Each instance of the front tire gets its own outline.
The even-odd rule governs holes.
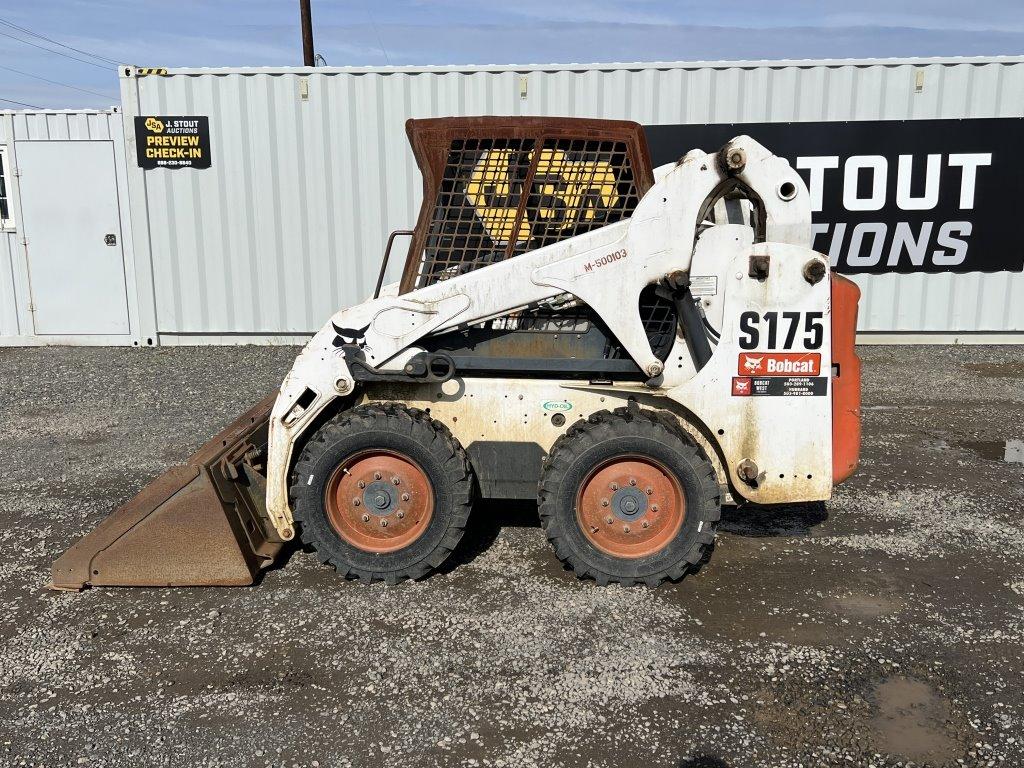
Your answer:
[[[465,453],[446,427],[423,412],[396,404],[373,404],[348,410],[322,426],[309,438],[294,467],[291,489],[292,505],[301,540],[343,576],[371,582],[382,580],[390,584],[422,577],[445,562],[463,535],[472,504],[473,475]]]
[[[553,446],[544,467],[539,488],[540,515],[543,527],[559,558],[582,578],[592,578],[602,585],[617,581],[626,587],[641,582],[653,587],[665,581],[676,581],[697,568],[712,545],[721,511],[720,493],[714,468],[701,447],[670,419],[664,419],[651,411],[621,408],[613,412],[602,411],[571,427]]]

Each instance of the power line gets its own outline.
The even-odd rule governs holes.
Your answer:
[[[72,89],[104,98],[111,98],[110,94],[104,94],[94,91],[58,81],[48,79],[43,77],[2,65],[0,65],[0,69],[3,69],[18,74],[56,85]]]
[[[39,106],[0,97],[0,102],[4,102],[14,104],[25,107],[33,109],[45,109]]]
[[[84,63],[109,72],[110,68],[106,66],[59,51],[54,50],[23,39],[6,32],[0,31],[0,36],[4,36],[39,49],[48,52]]]
[[[391,64],[390,58],[384,45],[371,11],[370,9],[366,9],[368,18],[369,18],[371,27],[377,40],[379,47],[385,58],[386,63],[390,66]]]
[[[101,55],[95,54],[60,42],[13,23],[0,17],[0,23],[13,28],[22,32],[64,48],[98,59],[108,62],[115,65],[119,65],[119,62]]]

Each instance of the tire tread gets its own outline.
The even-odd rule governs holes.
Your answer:
[[[703,449],[679,424],[675,416],[666,411],[656,411],[631,405],[613,410],[602,410],[576,422],[554,443],[544,463],[538,487],[539,512],[542,526],[559,559],[581,578],[590,578],[602,586],[615,581],[626,587],[641,583],[654,588],[662,583],[679,581],[697,568],[713,547],[717,527],[721,514],[721,493],[714,468]],[[556,499],[559,486],[575,460],[590,448],[608,440],[624,435],[646,437],[663,442],[672,442],[699,470],[700,499],[687,499],[687,514],[694,510],[705,525],[683,556],[670,565],[653,574],[637,577],[626,576],[603,572],[592,565],[572,545],[562,530]]]
[[[312,548],[321,562],[331,566],[344,578],[371,583],[382,581],[391,586],[408,579],[421,579],[444,563],[461,540],[467,525],[472,504],[474,483],[471,465],[464,450],[445,425],[433,419],[424,410],[407,407],[401,402],[373,402],[344,411],[323,424],[309,437],[294,466],[289,494],[295,523],[301,540]],[[347,562],[330,540],[318,532],[313,520],[323,515],[322,502],[308,490],[306,482],[316,463],[332,445],[353,433],[374,430],[388,431],[411,437],[434,456],[443,469],[452,491],[452,511],[446,531],[435,547],[409,566],[395,570],[382,571],[357,567]]]

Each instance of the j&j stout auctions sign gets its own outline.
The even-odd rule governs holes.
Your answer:
[[[134,123],[138,165],[144,169],[165,168],[207,168],[211,167],[209,121],[207,116],[139,116],[134,118]]]
[[[1018,233],[1022,216],[1018,208],[1024,196],[1024,156],[1019,147],[1019,138],[1024,132],[1024,120],[1018,118],[647,126],[646,131],[654,165],[675,161],[691,147],[713,152],[735,135],[747,134],[790,162],[806,181],[811,201],[815,250],[828,255],[833,265],[842,273],[1016,271],[1024,270],[1024,247]]]

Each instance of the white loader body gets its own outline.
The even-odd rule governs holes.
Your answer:
[[[565,431],[550,418],[555,410],[572,420],[633,401],[644,407],[671,412],[712,458],[723,490],[759,504],[826,499],[832,494],[832,363],[830,287],[827,258],[811,250],[810,200],[804,182],[788,164],[748,137],[738,137],[724,151],[743,161],[736,172],[721,157],[694,150],[675,165],[657,169],[654,182],[630,218],[401,295],[389,285],[380,297],[337,312],[303,349],[282,385],[270,418],[266,502],[269,517],[282,539],[295,536],[289,497],[289,476],[297,447],[320,415],[340,397],[362,401],[395,400],[427,410],[465,446],[481,440],[491,443],[530,442],[546,450]],[[445,382],[382,381],[359,385],[347,356],[357,344],[367,365],[381,373],[402,371],[425,337],[534,307],[561,306],[577,301],[591,307],[648,378],[646,383],[464,376],[458,372]],[[702,306],[714,348],[709,361],[700,368],[681,332],[664,362],[652,351],[637,309],[641,290],[654,283],[699,278],[703,287]],[[740,224],[708,225],[704,217],[717,189],[730,182],[741,183],[762,206],[764,240],[754,244],[751,227]]]

